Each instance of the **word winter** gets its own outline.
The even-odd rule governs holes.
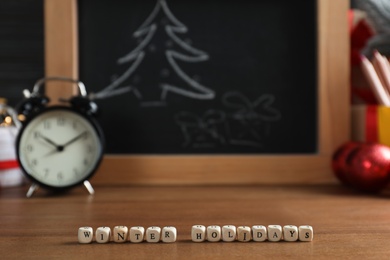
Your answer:
[[[133,243],[139,243],[145,241],[152,243],[156,243],[161,241],[165,243],[171,243],[176,241],[177,236],[177,232],[176,228],[171,226],[167,226],[162,228],[155,226],[148,227],[145,232],[144,227],[138,226],[132,227],[129,229],[125,226],[114,226],[112,233],[110,227],[97,227],[95,234],[95,241],[98,243],[107,243],[111,241],[111,240],[117,243],[123,243],[129,241]],[[93,228],[91,227],[80,227],[78,231],[78,239],[79,243],[91,243],[94,237]]]
[[[281,241],[282,239],[285,241],[313,241],[313,227],[306,225],[301,226],[287,225],[283,226],[277,225],[268,225],[268,227],[261,225],[255,225],[251,228],[247,226],[238,226],[237,228],[233,225],[225,225],[221,228],[220,226],[214,225],[206,227],[202,225],[193,225],[191,233],[191,238],[193,242],[205,242],[203,241],[216,242],[220,241],[229,242],[236,241],[247,242],[252,240],[258,242],[266,241],[266,240],[274,242]]]

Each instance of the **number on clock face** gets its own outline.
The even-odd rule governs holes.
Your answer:
[[[34,179],[43,184],[56,187],[65,187],[73,185],[80,182],[88,177],[96,167],[100,159],[102,152],[101,142],[98,133],[91,123],[82,116],[70,110],[64,109],[54,109],[41,114],[35,117],[24,129],[20,138],[18,149],[21,165],[28,174]]]

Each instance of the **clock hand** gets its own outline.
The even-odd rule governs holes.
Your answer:
[[[70,140],[63,145],[62,146],[63,149],[67,146],[75,142],[87,134],[87,131],[85,131],[83,132]]]
[[[84,131],[84,132],[73,138],[67,142],[63,145],[56,145],[56,150],[54,150],[45,155],[46,156],[44,157],[49,156],[58,152],[60,152],[64,150],[66,146],[67,146],[71,144],[81,138],[88,133],[86,132],[88,131]],[[54,145],[54,142],[52,142],[50,143]],[[49,139],[45,141],[50,141],[50,139]],[[42,137],[43,139],[43,136]]]
[[[42,135],[41,133],[38,133],[38,137],[39,137],[56,148],[58,150],[56,151],[61,151],[63,148],[59,145],[58,145],[53,141],[47,137]]]
[[[58,153],[59,151],[60,150],[57,149],[53,150],[43,156],[44,157],[45,157]]]

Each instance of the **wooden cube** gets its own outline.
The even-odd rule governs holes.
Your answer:
[[[251,228],[248,226],[241,226],[237,227],[237,240],[241,242],[247,242],[251,240],[252,239],[251,232]]]
[[[136,227],[131,227],[129,233],[129,238],[130,242],[135,243],[139,243],[144,241],[144,237],[145,231],[144,227],[138,226],[134,226]]]
[[[172,243],[176,241],[177,237],[177,231],[175,227],[171,226],[165,226],[167,227],[163,227],[161,236],[162,242],[167,243]]]
[[[299,239],[300,241],[304,241],[309,242],[307,241],[312,241],[313,239],[314,234],[312,226],[306,225],[301,225],[303,226],[299,226],[298,231],[299,235]]]
[[[78,230],[78,239],[79,243],[91,243],[93,239],[93,231],[92,227],[80,227]]]
[[[217,242],[221,240],[221,227],[216,225],[212,225],[207,227],[207,240],[211,242]]]
[[[234,225],[224,225],[222,228],[222,240],[225,242],[231,242],[236,240],[237,233],[236,228]]]
[[[268,234],[268,240],[274,242],[280,241],[282,238],[282,227],[279,225],[269,225],[268,228],[267,232]]]
[[[111,229],[108,227],[98,227],[96,230],[95,234],[96,242],[99,243],[108,243],[110,241],[111,235]]]
[[[156,243],[160,241],[161,233],[161,228],[156,226],[151,226],[153,227],[148,227],[146,231],[146,241],[150,243]]]
[[[292,225],[285,225],[283,228],[283,238],[285,241],[289,241],[289,242],[293,241],[297,241],[298,239],[298,228],[296,226]]]
[[[252,237],[253,241],[260,242],[262,242],[266,240],[267,238],[267,228],[265,226],[261,225],[255,225],[253,226],[252,227]]]
[[[128,228],[125,226],[115,226],[113,230],[113,241],[117,243],[121,243],[126,242],[128,234]]]
[[[192,227],[191,234],[191,238],[193,242],[204,242],[206,238],[206,227],[202,225],[193,225]]]

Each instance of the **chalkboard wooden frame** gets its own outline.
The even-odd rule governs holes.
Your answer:
[[[94,184],[110,184],[114,185],[127,184],[209,184],[307,184],[330,183],[335,181],[331,169],[331,157],[336,148],[345,141],[349,139],[350,120],[349,115],[349,56],[348,31],[346,14],[349,7],[349,0],[317,0],[318,16],[318,98],[318,153],[314,154],[258,155],[113,155],[106,155],[98,172],[92,180]],[[63,0],[59,1],[45,0],[45,76],[63,76],[78,78],[78,53],[77,0]],[[70,96],[78,90],[73,88],[48,85],[46,92],[54,101],[59,97]]]

